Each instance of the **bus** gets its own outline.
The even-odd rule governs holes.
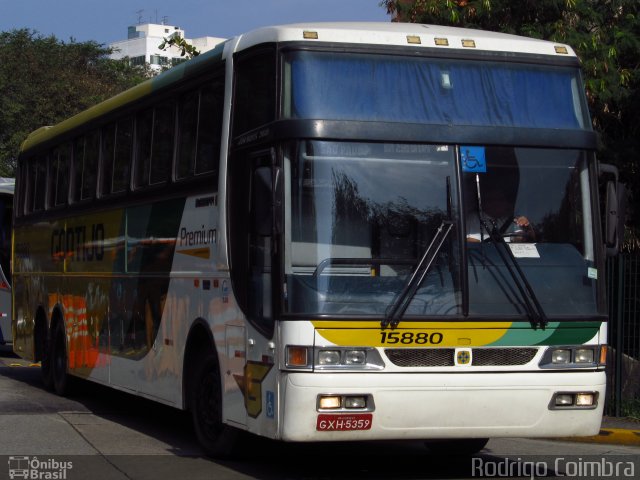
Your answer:
[[[54,126],[37,130],[23,142],[17,168],[13,262],[14,352],[41,365],[43,383],[63,395],[76,376],[189,411],[203,451],[216,457],[232,454],[242,431],[288,442],[388,440],[423,440],[433,451],[478,452],[491,437],[548,437],[593,435],[599,431],[604,404],[607,327],[604,280],[605,241],[599,214],[597,140],[590,122],[578,57],[568,45],[502,34],[429,25],[385,23],[311,23],[260,28],[234,38],[123,93]],[[490,215],[491,189],[498,186],[508,203],[507,228]],[[535,240],[523,234],[522,228],[535,230]]]
[[[15,180],[11,178],[4,178],[0,177],[0,345],[4,345],[12,342],[11,325],[11,246],[12,230],[13,200]]]

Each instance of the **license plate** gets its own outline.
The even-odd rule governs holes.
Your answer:
[[[369,430],[372,425],[372,413],[363,413],[361,414],[319,414],[317,418],[317,425],[316,427],[318,431],[342,431],[365,430]]]

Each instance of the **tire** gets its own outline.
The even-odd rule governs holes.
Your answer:
[[[488,438],[473,438],[471,439],[453,439],[431,440],[425,441],[425,444],[432,454],[455,456],[470,456],[475,454],[482,450],[485,447],[489,440]]]
[[[49,339],[48,331],[45,325],[41,327],[39,327],[40,331],[37,340],[38,341],[41,354],[40,358],[41,366],[41,379],[44,387],[48,390],[53,390],[52,364],[51,360],[52,352],[51,342]]]
[[[222,423],[222,389],[217,357],[215,353],[211,353],[198,359],[202,360],[196,363],[195,372],[190,383],[190,408],[195,432],[199,442],[206,455],[218,458],[226,458],[234,455],[239,431]]]
[[[66,335],[63,321],[58,321],[52,335],[51,356],[51,372],[53,388],[58,395],[63,396],[67,394],[69,389],[68,358],[66,344]]]

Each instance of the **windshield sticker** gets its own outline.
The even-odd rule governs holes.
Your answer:
[[[525,243],[508,243],[509,246],[515,258],[540,258],[540,255],[535,244]]]
[[[463,172],[482,173],[486,173],[486,166],[485,147],[461,146],[460,151]]]
[[[596,268],[590,267],[588,269],[588,278],[597,280],[598,278],[598,272]]]

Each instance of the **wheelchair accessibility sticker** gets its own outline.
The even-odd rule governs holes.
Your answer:
[[[486,173],[486,164],[485,147],[471,146],[461,146],[460,151],[462,167],[463,172],[480,173]]]

